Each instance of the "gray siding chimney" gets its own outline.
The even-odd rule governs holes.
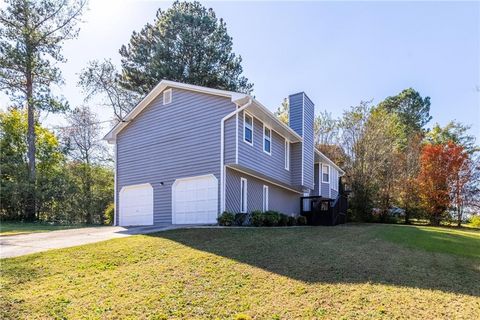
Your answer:
[[[314,104],[303,91],[289,96],[289,124],[291,128],[301,136],[303,137],[303,143],[301,144],[301,148],[296,148],[300,154],[296,156],[301,158],[301,165],[298,174],[292,173],[293,179],[292,183],[301,186],[307,192],[314,189]]]

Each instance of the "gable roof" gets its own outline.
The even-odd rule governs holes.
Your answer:
[[[330,159],[324,154],[315,147],[315,152],[317,156],[321,159],[322,159],[330,165],[332,166],[339,171],[341,176],[345,175],[345,171],[343,170]],[[319,161],[314,161],[317,162]]]
[[[216,89],[166,80],[163,80],[152,90],[128,113],[123,121],[118,123],[105,135],[104,139],[111,143],[115,142],[117,134],[128,125],[128,123],[136,117],[143,110],[157,97],[167,88],[174,88],[230,98],[232,102],[238,105],[244,104],[250,99],[252,99],[252,105],[246,109],[251,111],[263,122],[272,127],[273,130],[276,131],[287,138],[292,142],[302,141],[302,137],[296,133],[293,129],[283,123],[269,110],[259,102],[247,94],[230,91]]]

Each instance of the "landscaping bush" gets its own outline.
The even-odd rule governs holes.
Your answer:
[[[240,226],[247,225],[249,222],[249,215],[246,213],[236,213],[235,216],[234,221],[235,225]]]
[[[305,216],[298,216],[297,219],[297,224],[300,225],[305,225],[307,224],[307,220]]]
[[[295,226],[297,221],[296,222],[296,218],[293,216],[288,216],[287,225],[290,226]]]
[[[256,210],[251,213],[251,224],[254,226],[259,227],[264,225],[265,217],[264,213],[258,210]]]
[[[110,203],[107,207],[104,212],[104,223],[107,225],[113,225],[114,221],[114,203]]]
[[[477,216],[472,216],[470,220],[470,225],[474,227],[480,228],[480,215],[475,215]]]
[[[278,226],[280,218],[280,214],[278,212],[271,210],[264,212],[264,225],[267,226]]]
[[[288,216],[284,214],[280,213],[279,216],[279,220],[278,225],[281,226],[287,226],[288,224],[289,216]]]
[[[234,224],[235,220],[235,214],[230,212],[225,211],[217,218],[218,224],[222,226],[231,226]]]

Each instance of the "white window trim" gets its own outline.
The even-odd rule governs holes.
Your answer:
[[[322,183],[330,183],[331,178],[330,175],[330,165],[326,164],[321,164],[322,168],[322,174],[321,179]],[[324,180],[324,166],[328,167],[328,180]]]
[[[285,138],[284,147],[284,166],[285,170],[289,171],[290,167],[290,141],[286,139]]]
[[[166,89],[168,90],[164,90],[163,95],[163,105],[166,105],[171,103],[172,101],[172,89]],[[166,97],[167,99],[168,96],[170,98],[169,101],[167,101]]]
[[[273,154],[272,153],[272,129],[267,126],[264,123],[263,125],[263,152],[269,155]],[[269,137],[270,145],[270,152],[268,152],[265,150],[265,146],[266,146],[265,142],[267,138],[267,136],[265,134],[265,129],[269,130],[270,134],[270,139]]]
[[[246,178],[241,178],[240,189],[240,212],[243,213],[247,213],[248,211],[247,204],[248,186],[248,182]],[[242,188],[243,184],[245,186],[244,189],[244,193],[242,192]]]
[[[263,185],[263,201],[262,205],[263,209],[264,212],[269,210],[269,187],[267,185]]]
[[[248,113],[244,111],[243,114],[243,141],[248,144],[252,146],[253,146],[254,136],[254,117]],[[245,117],[248,116],[252,119],[251,131],[252,133],[252,141],[250,142],[245,139],[245,134],[246,124]]]

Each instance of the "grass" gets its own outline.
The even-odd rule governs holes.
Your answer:
[[[475,232],[466,235],[455,231],[403,226],[363,224],[331,227],[213,229],[186,229],[112,240],[94,244],[1,260],[0,319],[32,318],[113,319],[233,319],[242,314],[257,319],[383,319],[405,318],[448,319],[480,319],[480,240]],[[429,246],[420,245],[411,239],[428,239]],[[470,243],[469,249],[464,250],[465,243]]]
[[[473,258],[480,259],[480,231],[465,228],[461,229],[438,227],[402,226],[397,225],[390,225],[377,230],[376,234],[386,240],[401,244],[411,248],[417,248],[432,252],[437,252]]]
[[[39,223],[33,223],[11,222],[0,222],[0,236],[6,236],[22,234],[44,232],[75,228],[85,227],[85,225],[58,225]]]

